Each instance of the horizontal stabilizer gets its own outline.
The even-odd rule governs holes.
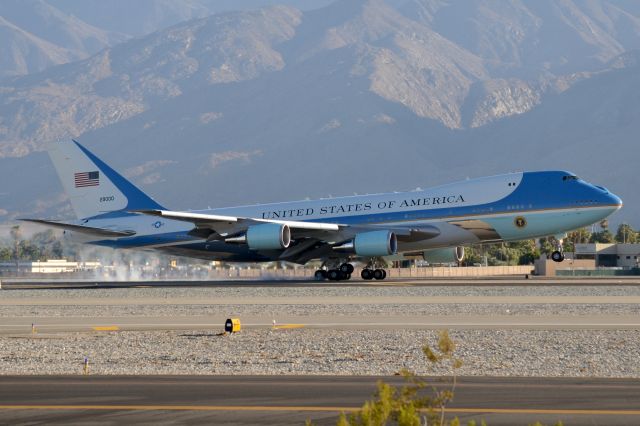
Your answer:
[[[28,222],[36,223],[52,227],[96,236],[109,237],[128,237],[136,234],[136,231],[126,230],[123,231],[92,227],[49,220],[31,219],[19,219]]]

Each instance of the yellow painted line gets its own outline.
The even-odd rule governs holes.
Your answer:
[[[575,409],[517,409],[469,408],[446,408],[445,411],[449,413],[477,413],[514,414],[568,414],[591,415],[632,415],[636,416],[640,415],[640,410],[597,410]]]
[[[121,328],[118,326],[95,326],[91,328],[95,331],[117,331]]]
[[[361,407],[340,407],[298,406],[234,406],[170,405],[0,405],[0,410],[104,410],[177,411],[286,411],[296,412],[305,411],[330,412],[347,412],[359,410]],[[625,415],[640,416],[640,410],[598,410],[576,409],[523,409],[477,408],[448,408],[444,411],[449,413],[510,414],[548,414],[601,415]]]
[[[272,328],[276,329],[292,329],[303,328],[306,326],[303,324],[285,324],[281,325],[277,325]]]
[[[337,407],[291,406],[226,406],[172,405],[0,405],[0,410],[17,410],[21,409],[40,410],[142,410],[146,410],[150,411],[155,410],[178,411],[323,411],[331,412],[354,411],[360,409],[355,407]]]

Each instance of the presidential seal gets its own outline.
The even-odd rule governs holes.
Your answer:
[[[518,216],[514,219],[514,223],[517,228],[522,228],[526,227],[527,223],[526,219],[522,216]]]

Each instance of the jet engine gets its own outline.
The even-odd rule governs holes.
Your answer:
[[[274,250],[288,248],[291,242],[291,232],[289,227],[285,224],[268,223],[249,227],[246,232],[246,241],[250,249],[255,250]]]
[[[359,256],[368,257],[386,256],[395,254],[397,251],[397,240],[396,236],[393,232],[386,230],[373,231],[356,234],[355,238],[351,241],[339,246],[334,247],[334,250],[339,251],[354,253]]]
[[[462,261],[464,257],[465,252],[463,247],[458,246],[458,247],[427,250],[423,252],[422,256],[424,260],[431,264],[456,263]]]

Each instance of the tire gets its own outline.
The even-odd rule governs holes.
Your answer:
[[[346,274],[351,274],[354,272],[354,268],[352,264],[347,263],[343,263],[340,267],[341,272],[345,273]]]
[[[373,271],[373,278],[375,278],[377,280],[383,280],[384,278],[384,270],[380,269],[377,269]]]
[[[373,274],[372,270],[368,269],[363,269],[361,272],[361,278],[365,280],[370,280],[373,278]]]
[[[314,274],[314,279],[317,281],[323,281],[327,279],[327,272],[323,270],[317,270]]]
[[[382,280],[386,279],[387,275],[387,274],[386,270],[382,269],[383,275]]]
[[[349,280],[351,279],[351,275],[349,272],[347,275],[346,273],[344,280]]]
[[[559,251],[554,251],[553,253],[552,251],[551,257],[554,262],[562,262],[564,259],[564,254]]]
[[[338,281],[340,278],[340,271],[336,269],[332,269],[327,272],[327,278],[332,281]]]

